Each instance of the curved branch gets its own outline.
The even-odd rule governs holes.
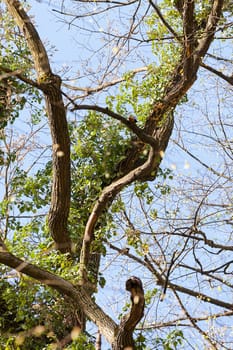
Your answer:
[[[86,277],[86,267],[88,263],[90,252],[90,248],[91,244],[94,239],[94,232],[95,226],[99,218],[105,209],[110,206],[112,202],[118,193],[125,187],[135,181],[147,176],[151,175],[151,172],[156,171],[160,163],[161,159],[158,150],[151,148],[148,157],[147,161],[141,166],[133,170],[126,175],[119,179],[115,181],[105,188],[93,208],[86,225],[83,241],[80,259],[80,273],[81,283],[84,284]]]
[[[62,278],[23,260],[18,258],[6,250],[6,247],[2,241],[0,241],[0,263],[12,268],[56,290],[63,295],[65,295],[72,299],[91,321],[95,323],[108,342],[113,345],[113,349],[118,350],[123,349],[133,344],[133,332],[136,326],[143,316],[145,302],[144,297],[144,293],[141,280],[138,278],[133,276],[126,281],[126,290],[131,293],[132,306],[129,314],[124,317],[119,327],[117,325],[95,302],[94,300],[84,288],[76,286]]]
[[[124,164],[124,171],[125,175],[111,183],[110,185],[104,188],[99,198],[94,206],[87,222],[84,235],[80,259],[80,273],[81,283],[84,283],[86,276],[86,266],[87,268],[90,252],[90,248],[91,244],[94,239],[94,232],[95,226],[103,211],[109,208],[118,193],[128,185],[136,181],[144,181],[154,179],[156,175],[169,139],[173,128],[173,113],[163,120],[163,126],[158,130],[155,138],[148,135],[134,124],[132,124],[131,130],[137,130],[138,134],[148,137],[150,144],[150,149],[146,161],[142,162],[139,166],[135,167],[135,163],[133,163],[133,170],[131,162],[128,166]],[[132,123],[124,118],[120,116],[118,116],[128,123]],[[150,142],[152,138],[154,142]]]
[[[115,341],[113,345],[113,350],[134,349],[133,332],[136,326],[143,316],[144,314],[145,301],[144,296],[144,292],[141,280],[135,276],[131,276],[126,282],[126,290],[131,293],[131,300],[132,304],[131,309],[129,314],[123,317],[118,330]]]
[[[194,40],[192,30],[194,23],[189,24],[189,20],[194,21],[193,6],[192,2],[185,1],[184,15],[185,19],[184,24],[184,32],[186,36],[183,53],[180,62],[176,68],[166,89],[162,100],[155,103],[152,113],[148,116],[142,133],[141,129],[137,130],[135,126],[130,126],[129,121],[113,112],[97,107],[92,107],[99,111],[107,114],[119,120],[132,129],[138,137],[146,135],[147,140],[151,135],[154,139],[154,143],[146,141],[145,143],[149,143],[151,148],[146,162],[138,166],[138,162],[144,145],[134,145],[129,151],[127,156],[123,161],[123,176],[105,188],[94,206],[87,223],[84,236],[80,260],[81,266],[81,279],[83,284],[86,277],[85,269],[89,258],[90,247],[91,243],[94,239],[94,229],[97,221],[104,210],[110,206],[115,197],[124,187],[137,180],[145,181],[151,179],[151,172],[155,178],[158,167],[161,161],[161,153],[165,151],[173,129],[173,115],[172,111],[194,83],[196,79],[197,72],[199,68],[202,56],[205,55],[214,37],[215,30],[220,16],[223,4],[223,0],[215,0],[212,7],[203,36],[201,38],[194,53]]]

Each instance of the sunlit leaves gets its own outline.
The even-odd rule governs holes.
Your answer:
[[[177,329],[175,329],[169,333],[166,338],[157,338],[155,342],[157,347],[163,346],[161,347],[165,350],[174,350],[178,349],[178,346],[181,346],[183,342],[184,339],[183,332]]]

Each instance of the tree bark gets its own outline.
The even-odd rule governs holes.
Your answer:
[[[131,300],[132,304],[131,309],[129,314],[123,317],[117,332],[115,340],[112,349],[115,350],[122,350],[126,349],[131,350],[135,349],[135,345],[133,337],[133,333],[137,324],[142,318],[144,314],[145,299],[144,298],[144,292],[141,280],[135,276],[131,276],[126,282],[126,290],[131,293]]]
[[[78,307],[83,310],[85,314],[90,320],[96,324],[100,332],[112,346],[114,350],[118,350],[130,347],[134,348],[133,333],[136,326],[143,316],[145,302],[144,297],[144,293],[142,283],[140,279],[134,276],[130,278],[126,281],[126,290],[130,292],[132,304],[130,313],[123,318],[119,326],[100,308],[86,290],[85,288],[76,286],[60,277],[55,275],[32,264],[22,260],[7,251],[6,247],[3,242],[0,241],[0,263],[10,267],[35,279],[43,284],[48,286],[69,297],[74,302],[74,308]]]
[[[56,248],[63,253],[67,252],[71,252],[71,242],[67,226],[70,204],[70,143],[66,114],[66,110],[63,101],[61,90],[61,80],[59,76],[53,74],[45,48],[34,25],[18,0],[4,0],[10,13],[23,33],[33,58],[34,63],[37,74],[37,85],[44,93],[46,101],[47,113],[51,132],[52,142],[53,166],[53,177],[50,209],[48,219],[48,223],[51,235],[56,243]]]

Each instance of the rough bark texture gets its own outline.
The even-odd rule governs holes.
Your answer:
[[[44,93],[46,101],[47,113],[51,132],[52,142],[53,164],[53,175],[51,203],[48,220],[49,228],[57,248],[63,253],[71,251],[71,243],[68,232],[67,225],[70,203],[70,144],[66,114],[66,110],[63,102],[61,90],[61,80],[59,76],[53,74],[51,70],[47,53],[41,40],[35,28],[20,2],[17,0],[4,0],[7,6],[16,23],[23,33],[32,54],[37,74],[38,86]]]
[[[71,184],[70,180],[71,176],[70,171],[70,142],[65,109],[60,88],[61,82],[60,78],[58,76],[52,75],[50,81],[45,84],[43,88],[46,98],[47,111],[50,127],[52,140],[53,154],[53,177],[50,209],[48,219],[49,229],[58,249],[62,252],[71,252],[71,243],[67,226],[70,204],[70,190]]]
[[[67,296],[73,300],[74,306],[84,310],[87,317],[97,325],[101,334],[103,334],[109,343],[112,344],[114,350],[120,350],[130,346],[134,347],[133,336],[133,332],[136,326],[143,316],[145,300],[144,299],[144,293],[142,283],[140,279],[133,276],[126,281],[126,290],[131,293],[132,306],[129,314],[123,317],[119,327],[117,325],[95,302],[90,296],[86,289],[81,287],[77,287],[62,278],[57,276],[34,265],[24,261],[16,257],[12,254],[8,252],[3,242],[0,241],[0,263],[10,267],[33,278]]]

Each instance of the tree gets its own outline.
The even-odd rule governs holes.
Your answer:
[[[85,78],[89,72],[93,86],[86,87],[72,86],[52,70],[48,53],[32,20],[26,11],[26,5],[16,0],[4,0],[1,11],[3,19],[2,27],[0,104],[1,112],[1,164],[4,177],[4,190],[1,208],[2,232],[0,259],[2,267],[1,299],[7,301],[2,306],[2,345],[25,348],[95,348],[87,324],[88,320],[99,329],[95,347],[101,349],[100,333],[113,349],[175,349],[186,341],[187,348],[206,347],[216,349],[232,347],[230,328],[233,311],[230,295],[231,289],[232,247],[230,243],[232,229],[231,171],[232,141],[230,118],[226,107],[229,97],[225,89],[232,84],[232,76],[226,72],[231,63],[228,50],[223,50],[221,56],[214,54],[216,43],[231,39],[232,4],[227,1],[163,1],[158,7],[154,2],[82,1],[63,3],[57,11],[64,21],[84,31],[88,32],[91,44],[92,35],[101,33],[101,41],[93,43],[95,60],[85,62]],[[116,274],[121,273],[132,303],[123,308],[129,312],[117,323],[107,307],[106,300],[97,301],[105,282],[113,292],[116,287]],[[199,103],[204,105],[204,95],[195,96],[195,87],[209,89],[213,86],[201,82],[207,74],[216,79],[213,100],[206,100],[206,110],[197,109],[201,117],[184,118],[185,114],[191,115]],[[178,157],[185,155],[196,162],[189,176],[179,176],[172,168],[178,165]],[[30,108],[29,133],[16,143],[14,131]],[[48,128],[45,117],[48,121],[52,147],[33,138]],[[111,23],[117,12],[128,26],[112,30]],[[137,64],[143,49],[142,61],[150,60],[146,66],[134,66],[135,57]],[[109,16],[109,28],[99,28],[106,25],[101,15]],[[170,168],[166,162],[173,155],[177,157]],[[133,272],[131,277],[123,269],[128,264]],[[93,18],[94,24],[86,26],[86,16]],[[196,152],[197,140],[202,148],[206,153]],[[73,3],[78,15],[67,10]],[[112,262],[108,260],[111,252],[117,252]],[[111,276],[116,260],[117,266],[112,283]],[[89,63],[94,64],[97,69],[90,71]],[[6,332],[5,323],[10,322],[11,328]],[[109,56],[103,54],[105,48],[110,50]],[[129,59],[129,67],[121,64]],[[217,325],[225,319],[224,327]],[[101,60],[97,66],[97,52]],[[142,284],[143,277],[150,282]],[[194,337],[201,333],[200,341]],[[74,91],[82,92],[74,97]],[[11,269],[18,272],[14,276]],[[103,274],[104,268],[110,272]]]

